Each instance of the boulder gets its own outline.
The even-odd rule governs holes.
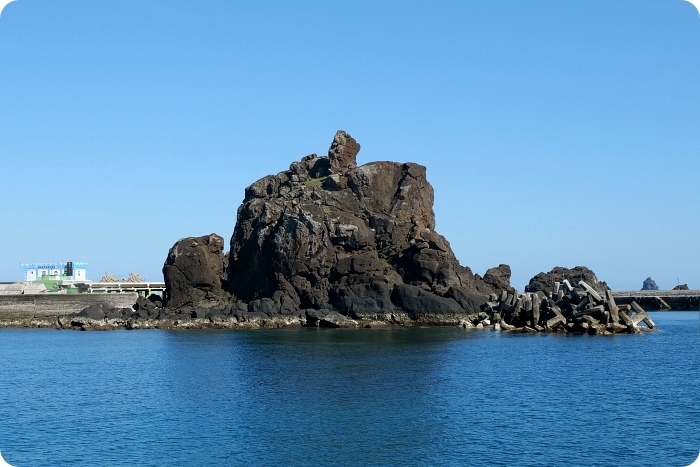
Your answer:
[[[137,299],[136,303],[133,307],[135,312],[137,312],[140,316],[144,315],[148,318],[154,319],[158,317],[163,307],[163,304],[159,296],[155,295],[151,295],[151,296],[147,298],[140,296]]]
[[[497,267],[491,268],[487,270],[483,278],[484,282],[492,286],[496,289],[502,291],[511,289],[511,270],[510,265],[502,264]]]
[[[395,287],[392,299],[396,305],[409,314],[412,319],[425,314],[455,314],[462,313],[464,310],[457,301],[451,298],[441,297],[433,293],[412,285],[406,284],[400,284]]]
[[[351,328],[358,327],[358,323],[339,313],[332,310],[323,309],[321,310],[305,310],[306,326],[311,327],[334,328],[349,327]]]
[[[106,316],[105,310],[103,308],[102,304],[94,304],[83,309],[74,316],[80,318],[85,318],[93,320],[104,320]]]
[[[461,287],[451,287],[447,292],[446,297],[454,299],[461,307],[466,312],[471,313],[478,312],[483,304],[485,304],[488,300],[488,296],[478,291],[469,288]]]
[[[672,289],[675,290],[689,290],[689,288],[687,284],[679,284]]]
[[[122,320],[130,318],[132,316],[133,310],[132,308],[110,308],[105,311],[105,318],[113,320]]]
[[[174,310],[186,305],[198,307],[204,306],[224,300],[226,294],[223,289],[222,285],[224,269],[223,238],[215,234],[205,236],[180,239],[170,250],[163,268],[164,279],[166,288],[164,305]]]
[[[356,282],[349,280],[334,285],[329,294],[330,302],[333,307],[342,313],[357,319],[370,318],[385,314],[390,313],[395,309],[391,299],[392,286],[388,283],[380,280],[365,280],[361,278]]]
[[[262,314],[268,316],[272,316],[279,313],[279,308],[273,300],[269,298],[265,298],[259,299],[253,301],[248,304],[248,312],[257,315]]]

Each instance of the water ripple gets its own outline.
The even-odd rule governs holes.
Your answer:
[[[41,330],[0,330],[0,452],[15,467],[121,465],[167,466],[292,465],[587,465],[686,465],[694,460],[700,447],[700,313],[666,313],[653,315],[663,332],[605,337],[506,334],[450,328],[370,330],[155,331],[88,333]]]

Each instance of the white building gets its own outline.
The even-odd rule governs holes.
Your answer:
[[[87,263],[73,262],[66,262],[64,263],[41,263],[21,264],[24,274],[24,280],[32,282],[44,279],[48,279],[76,281],[87,281]]]

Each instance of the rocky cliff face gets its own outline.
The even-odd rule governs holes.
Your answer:
[[[164,267],[168,306],[172,309],[182,306],[232,308],[232,313],[253,313],[294,315],[305,309],[331,310],[354,319],[387,321],[456,322],[461,314],[477,311],[491,293],[510,287],[510,268],[504,265],[489,271],[483,280],[458,263],[446,239],[436,232],[433,208],[433,189],[427,180],[425,167],[412,163],[378,162],[357,166],[356,158],[361,146],[349,135],[339,130],[325,158],[313,154],[291,164],[289,170],[260,179],[245,190],[245,199],[239,209],[228,256],[224,257],[219,236],[182,239],[171,249]]]

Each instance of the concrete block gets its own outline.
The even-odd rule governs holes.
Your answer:
[[[631,306],[634,310],[637,313],[631,318],[634,324],[638,325],[638,323],[643,321],[649,329],[655,329],[655,324],[647,314],[645,310],[640,306],[638,305],[636,301],[631,302]]]
[[[590,307],[584,307],[583,309],[579,309],[575,310],[573,316],[576,317],[580,317],[585,315],[589,315],[596,316],[600,315],[605,309],[603,305],[598,305]]]
[[[607,306],[610,312],[611,318],[613,323],[618,323],[619,321],[618,308],[611,291],[607,290],[606,292]]]
[[[542,298],[537,294],[533,294],[532,297],[532,303],[533,317],[536,312],[538,314],[538,318],[534,321],[538,322],[539,320],[539,316],[541,308]]]
[[[514,306],[516,302],[516,301],[519,297],[519,294],[516,292],[518,291],[513,291],[513,294],[510,294],[508,298],[509,302],[509,305]]]
[[[633,321],[629,315],[627,311],[619,310],[619,316],[622,321],[627,327],[627,329],[629,333],[636,333],[640,332],[639,327]]]
[[[570,293],[573,302],[579,303],[582,300],[587,296],[586,292],[582,289],[574,288]]]
[[[547,321],[545,327],[550,330],[556,329],[557,327],[566,323],[566,319],[560,312],[556,311],[554,312],[555,316]]]
[[[613,323],[608,326],[608,329],[612,332],[616,333],[620,333],[627,332],[628,327],[620,323]]]
[[[578,285],[585,289],[587,293],[591,296],[598,302],[603,302],[603,299],[598,292],[594,290],[591,286],[586,283],[585,281],[581,280]]]
[[[513,308],[514,315],[518,315],[521,312],[522,308],[522,298],[517,298],[514,303]]]
[[[596,319],[589,315],[585,315],[581,318],[590,326],[596,326],[600,324],[600,321]]]
[[[574,311],[575,312],[583,310],[585,310],[587,306],[589,303],[589,297],[586,295],[578,304],[575,308]]]
[[[530,308],[530,312],[532,315],[534,324],[539,324],[540,322],[541,315],[540,311],[539,302],[537,307],[534,307],[532,301],[528,301],[528,307]]]

